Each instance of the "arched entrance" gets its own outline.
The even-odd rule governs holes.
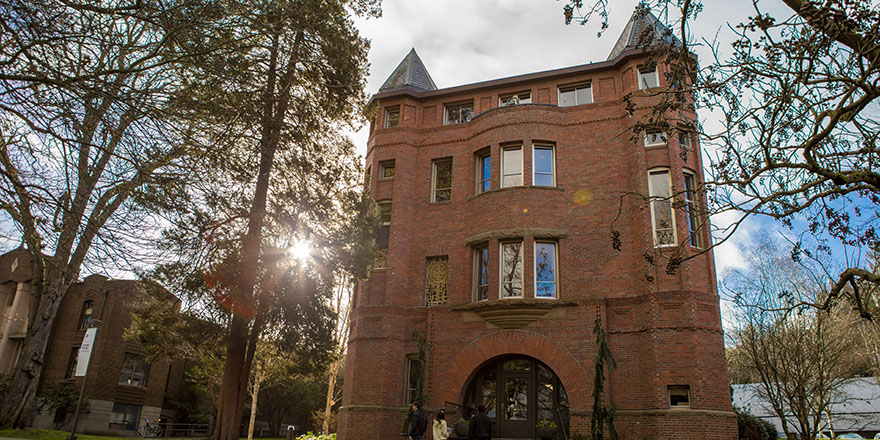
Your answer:
[[[536,438],[536,423],[542,419],[552,420],[558,425],[557,438],[565,438],[563,434],[569,432],[569,409],[568,398],[562,383],[554,372],[542,362],[534,358],[520,355],[508,355],[494,358],[482,365],[468,385],[465,395],[465,406],[472,411],[480,404],[485,405],[487,414],[493,423],[493,438]]]

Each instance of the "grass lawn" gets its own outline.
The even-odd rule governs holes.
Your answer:
[[[43,429],[27,429],[23,430],[0,430],[0,437],[4,437],[31,440],[66,440],[69,433],[68,431],[63,431]],[[138,437],[124,437],[104,436],[81,434],[77,434],[77,440],[130,440]],[[186,440],[196,440],[199,438],[191,437]]]
[[[69,431],[63,431],[43,429],[36,429],[14,430],[8,429],[6,430],[0,430],[0,437],[33,440],[66,440],[69,434]],[[92,435],[82,434],[77,434],[77,440],[129,440],[136,439],[139,437],[121,437]],[[166,440],[204,440],[201,438],[196,437],[176,438],[170,437]],[[283,438],[261,438],[258,440],[286,440]],[[240,440],[246,440],[245,437]]]

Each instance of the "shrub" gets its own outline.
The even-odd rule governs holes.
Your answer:
[[[775,440],[777,437],[777,431],[774,425],[749,413],[749,412],[741,408],[734,408],[737,415],[739,438],[747,440]]]
[[[538,428],[545,427],[557,427],[556,423],[552,420],[548,419],[539,419],[536,424],[537,429]]]
[[[337,436],[336,433],[331,433],[327,435],[317,434],[309,430],[306,434],[301,435],[297,437],[297,440],[336,440]]]

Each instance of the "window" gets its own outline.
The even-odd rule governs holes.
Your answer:
[[[690,407],[689,398],[689,385],[679,385],[675,386],[668,386],[669,400],[669,407]]]
[[[144,356],[139,355],[132,353],[125,353],[124,357],[122,370],[121,370],[118,383],[120,384],[144,387],[146,386],[147,373],[146,375],[147,365]]]
[[[80,317],[78,326],[78,330],[84,330],[88,328],[91,322],[94,306],[94,301],[90,300],[86,300],[83,304]]]
[[[448,256],[440,256],[438,257],[430,257],[426,259],[426,276],[425,305],[429,307],[437,305],[443,305],[447,303],[448,293],[447,287],[448,277]]]
[[[385,114],[384,124],[385,128],[389,128],[398,127],[400,120],[400,106],[395,106],[386,109]]]
[[[477,155],[477,193],[482,193],[491,190],[491,157],[489,152],[487,151]]]
[[[521,145],[517,147],[504,148],[502,151],[502,162],[501,166],[502,180],[501,187],[521,186],[523,184],[522,173],[522,150]]]
[[[594,102],[590,83],[572,86],[562,87],[558,88],[558,107],[564,107],[588,104]]]
[[[686,172],[683,174],[684,184],[684,194],[689,236],[690,238],[690,245],[697,248],[703,247],[701,237],[699,231],[699,219],[697,210],[698,206],[696,200],[697,195],[696,190],[696,181],[693,174]]]
[[[75,346],[71,348],[71,349],[66,371],[65,378],[74,378],[78,362],[79,346]]]
[[[412,356],[407,359],[406,371],[407,383],[405,393],[405,401],[406,405],[410,405],[416,402],[419,385],[421,378],[421,363],[418,358]]]
[[[452,159],[441,159],[433,162],[432,183],[432,202],[442,202],[451,200],[452,178]]]
[[[649,189],[651,200],[650,204],[651,210],[654,242],[655,246],[667,246],[676,244],[674,217],[672,208],[671,187],[668,170],[649,171]]]
[[[501,248],[501,298],[519,297],[523,296],[522,286],[523,278],[523,272],[522,267],[523,263],[522,250],[522,242],[515,243],[502,243]]]
[[[392,203],[389,201],[377,202],[377,204],[381,220],[382,226],[391,225],[392,209]]]
[[[119,403],[114,403],[109,420],[109,426],[112,428],[119,428],[129,430],[137,430],[139,416],[142,406]]]
[[[638,69],[638,86],[639,90],[642,90],[650,88],[658,87],[659,85],[657,70],[656,66],[643,66]]]
[[[383,161],[379,163],[379,178],[384,179],[393,178],[395,174],[395,160],[390,160],[388,161]]]
[[[474,254],[475,275],[474,283],[475,289],[474,296],[476,301],[488,300],[489,257],[488,246],[481,246],[483,247],[476,248]]]
[[[556,244],[549,242],[535,242],[535,298],[557,298],[557,265]]]
[[[554,148],[551,146],[539,146],[533,146],[533,185],[540,186],[555,186],[554,165]]]
[[[444,125],[456,124],[461,123],[468,122],[472,119],[474,114],[473,109],[473,103],[471,100],[470,102],[446,105],[445,107],[444,120]]]
[[[685,132],[680,132],[678,136],[679,136],[679,143],[682,148],[689,148],[690,146],[690,142],[689,133]]]
[[[644,143],[646,147],[663,145],[667,145],[667,138],[665,132],[658,130],[648,130],[645,132]]]
[[[506,106],[522,104],[527,104],[531,103],[531,97],[530,92],[521,92],[521,93],[502,95],[499,96],[499,106]]]

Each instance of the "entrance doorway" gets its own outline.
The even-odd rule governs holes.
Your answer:
[[[536,424],[538,420],[545,419],[554,421],[557,425],[557,438],[563,438],[569,427],[569,411],[568,398],[562,383],[553,371],[539,360],[529,357],[512,355],[500,357],[491,360],[482,366],[469,385],[465,397],[465,405],[470,413],[474,412],[479,404],[483,404],[493,425],[493,438],[503,438],[536,439]]]

